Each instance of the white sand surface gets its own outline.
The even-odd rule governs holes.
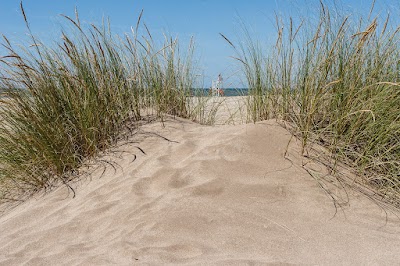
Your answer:
[[[243,124],[248,122],[247,115],[247,105],[246,107],[247,100],[247,96],[221,97],[215,97],[191,97],[189,101],[192,108],[196,109],[198,114],[195,120],[201,124],[224,125],[228,125]],[[201,109],[201,111],[197,110]]]
[[[118,164],[115,171],[111,166],[99,177],[103,169],[98,169],[91,177],[73,185],[77,193],[75,199],[65,186],[43,196],[38,196],[13,209],[0,217],[0,265],[264,265],[287,265],[292,264],[315,265],[398,265],[400,261],[400,221],[392,212],[385,213],[377,204],[356,192],[348,191],[350,200],[348,204],[337,211],[330,198],[301,166],[303,160],[298,154],[298,144],[293,140],[289,146],[289,160],[283,157],[291,135],[273,120],[255,124],[231,125],[209,127],[178,119],[169,119],[163,128],[159,123],[143,126],[141,134],[132,139],[140,138],[140,142],[123,145],[117,149],[124,152],[105,157]],[[145,156],[135,146],[145,150]],[[172,141],[158,137],[156,133]]]

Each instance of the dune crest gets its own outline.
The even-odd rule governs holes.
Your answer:
[[[296,264],[395,264],[399,262],[400,220],[390,213],[386,215],[375,203],[350,190],[350,204],[344,207],[334,216],[336,210],[332,202],[311,176],[302,168],[297,144],[293,140],[289,146],[289,160],[283,157],[291,135],[274,121],[267,121],[255,124],[207,127],[179,119],[166,121],[164,129],[159,123],[144,126],[141,131],[156,133],[172,141],[158,137],[154,134],[142,133],[140,144],[127,144],[118,149],[128,151],[113,159],[119,166],[115,172],[110,166],[102,177],[98,178],[101,172],[94,174],[92,181],[86,180],[74,185],[77,193],[73,200],[64,186],[44,196],[29,200],[0,218],[0,265],[109,265],[213,264],[224,265]],[[135,146],[140,146],[147,155],[140,153]]]

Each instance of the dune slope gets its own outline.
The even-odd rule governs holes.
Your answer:
[[[274,121],[243,125],[206,127],[179,119],[166,121],[164,129],[159,123],[144,126],[140,135],[132,137],[141,139],[139,144],[131,143],[117,149],[124,153],[111,158],[118,164],[116,171],[110,166],[102,176],[102,168],[93,173],[91,180],[87,179],[73,185],[77,193],[74,199],[66,187],[61,187],[49,194],[31,199],[0,217],[0,265],[111,265],[214,264],[222,265],[273,264],[313,264],[336,265],[397,264],[400,260],[400,220],[391,213],[387,214],[372,201],[350,190],[350,203],[337,212],[331,200],[318,184],[301,166],[301,160],[296,142],[292,141],[289,147],[289,160],[283,157],[291,135]],[[135,146],[139,146],[147,155],[142,154]],[[154,132],[170,140],[158,137]]]

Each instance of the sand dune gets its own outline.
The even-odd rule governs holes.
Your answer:
[[[206,127],[180,119],[166,121],[164,129],[159,123],[144,126],[140,135],[140,144],[124,144],[111,158],[119,165],[116,171],[110,166],[99,179],[102,169],[98,169],[91,177],[73,185],[77,192],[75,199],[65,187],[28,201],[0,217],[0,265],[162,265],[167,264],[212,265],[286,265],[290,264],[347,265],[395,265],[400,261],[400,220],[390,212],[386,215],[382,209],[362,195],[350,191],[350,203],[337,212],[331,200],[318,184],[302,167],[297,145],[293,140],[289,148],[289,160],[283,157],[291,135],[274,121],[243,125]],[[147,155],[142,154],[135,146],[139,146]],[[156,133],[172,141],[158,137]]]

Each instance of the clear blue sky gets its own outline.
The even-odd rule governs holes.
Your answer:
[[[275,39],[274,18],[275,14],[301,16],[307,16],[317,12],[318,0],[157,0],[61,0],[25,0],[23,3],[34,34],[46,43],[60,37],[60,25],[65,22],[58,14],[74,15],[74,7],[78,7],[81,22],[100,24],[103,16],[109,17],[115,35],[130,31],[130,26],[134,26],[140,11],[144,9],[143,21],[148,25],[153,35],[162,37],[162,32],[166,32],[174,36],[178,36],[183,43],[187,43],[191,35],[195,37],[197,49],[196,53],[199,60],[199,74],[204,74],[204,87],[210,86],[211,79],[215,79],[220,71],[226,79],[226,86],[241,86],[236,73],[238,66],[230,57],[235,53],[219,35],[219,31],[235,41],[240,31],[240,21],[242,20],[258,38],[267,42]],[[19,7],[19,0],[0,0],[0,34],[6,35],[11,41],[20,42],[27,33]],[[372,0],[328,0],[332,5],[335,1],[341,9],[362,14],[368,13]],[[388,9],[397,17],[400,13],[400,0],[377,0],[376,13],[386,14]],[[4,54],[4,49],[0,49],[0,56]]]

